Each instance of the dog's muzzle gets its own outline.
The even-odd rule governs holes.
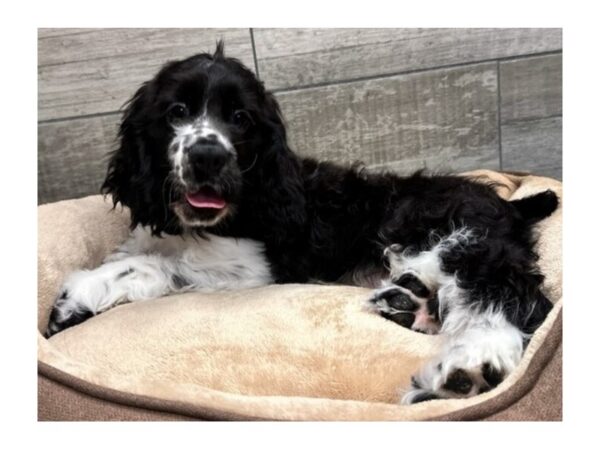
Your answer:
[[[173,206],[174,210],[184,224],[198,226],[210,226],[217,223],[231,212],[231,205],[237,196],[239,188],[237,163],[234,151],[227,145],[228,141],[215,134],[210,133],[199,137],[188,147],[183,149],[182,169],[180,173],[181,187],[179,200]]]

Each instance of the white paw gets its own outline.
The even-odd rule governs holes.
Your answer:
[[[456,398],[467,398],[491,390],[501,383],[508,374],[513,371],[521,359],[523,350],[523,336],[517,329],[511,326],[496,328],[475,328],[467,330],[459,336],[450,339],[445,350],[439,358],[427,364],[417,375],[413,376],[411,389],[402,397],[402,403],[410,404],[433,399]]]
[[[127,275],[127,273],[118,274],[111,276],[98,270],[91,271],[83,270],[74,272],[70,274],[60,289],[51,313],[47,330],[44,336],[49,337],[65,329],[78,324],[118,303],[118,299],[115,299],[115,295],[120,296],[115,290],[114,281]],[[121,296],[125,296],[124,291]]]

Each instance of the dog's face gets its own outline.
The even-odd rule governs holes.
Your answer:
[[[164,119],[161,124],[169,138],[169,144],[165,150],[168,157],[175,194],[171,206],[183,224],[194,226],[212,226],[228,214],[233,213],[241,192],[242,172],[249,169],[258,157],[261,147],[266,147],[268,143],[262,111],[266,102],[260,86],[252,74],[238,63],[218,56],[211,58],[200,56],[169,68],[162,73],[158,81],[160,86],[157,105]]]
[[[224,56],[222,44],[218,44],[215,54],[200,54],[184,60],[167,64],[153,79],[143,85],[129,102],[120,130],[121,146],[112,156],[103,190],[113,195],[115,202],[120,202],[131,208],[133,222],[151,226],[154,231],[178,232],[181,227],[212,227],[235,213],[242,196],[245,174],[260,165],[274,152],[289,153],[285,140],[285,131],[277,103],[250,71],[238,61]]]

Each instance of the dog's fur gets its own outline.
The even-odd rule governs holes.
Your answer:
[[[413,388],[403,399],[409,403],[437,398],[471,396],[494,387],[517,365],[528,336],[541,324],[552,305],[539,289],[543,279],[536,266],[532,225],[557,209],[557,196],[550,191],[508,203],[495,194],[493,187],[456,176],[427,176],[421,173],[405,178],[389,173],[371,174],[357,166],[350,168],[298,157],[288,146],[285,126],[276,100],[241,62],[224,56],[221,43],[214,54],[201,54],[165,65],[156,76],[137,91],[126,108],[120,130],[121,145],[112,156],[103,190],[131,210],[132,238],[98,270],[73,274],[65,283],[52,313],[48,336],[121,302],[147,299],[183,290],[233,289],[271,283],[320,281],[382,286],[368,302],[372,310],[412,330],[447,335],[445,351],[413,378]]]

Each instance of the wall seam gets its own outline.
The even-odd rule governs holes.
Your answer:
[[[499,169],[503,171],[503,164],[502,141],[502,132],[501,109],[501,86],[500,63],[499,59],[496,66],[497,74],[497,116],[498,138],[499,164]]]
[[[260,79],[260,75],[259,70],[256,49],[254,34],[254,30],[253,28],[249,28],[251,41],[252,50],[255,69],[255,73],[257,78]]]

